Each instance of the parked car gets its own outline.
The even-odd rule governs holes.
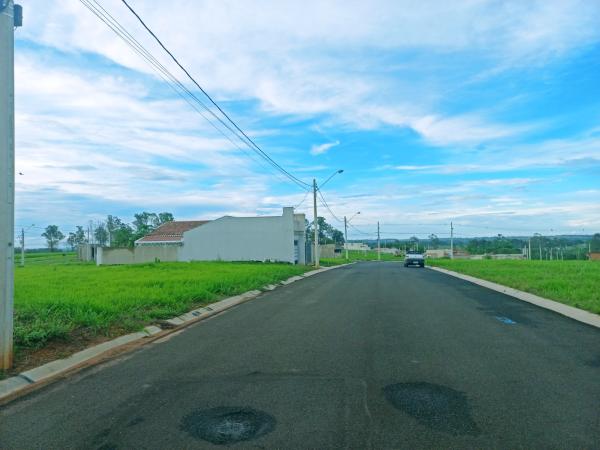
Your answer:
[[[404,266],[407,267],[410,265],[417,265],[422,268],[425,266],[425,258],[423,253],[416,251],[408,251],[405,256],[404,262]]]

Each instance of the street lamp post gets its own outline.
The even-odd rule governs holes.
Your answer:
[[[315,268],[319,268],[319,242],[318,238],[319,234],[318,227],[317,199],[317,192],[319,188],[317,186],[316,177],[313,180],[313,208],[314,220],[313,224],[314,228],[314,256]],[[322,182],[321,188],[325,186],[325,184],[331,180],[335,175],[340,174],[345,170],[341,169],[336,171],[330,176],[327,179],[323,184]]]

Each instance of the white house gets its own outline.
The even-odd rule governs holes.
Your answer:
[[[226,216],[210,221],[175,221],[164,224],[146,236],[136,241],[134,249],[100,249],[97,264],[125,264],[156,261],[268,261],[306,264],[305,249],[305,214],[294,214],[293,208],[285,207],[282,216],[237,217]]]

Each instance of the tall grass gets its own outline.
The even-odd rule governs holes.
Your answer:
[[[467,260],[431,259],[426,264],[444,268],[491,281],[551,299],[595,313],[600,315],[600,261],[579,261],[575,260],[563,261],[493,260]]]
[[[306,271],[308,267],[280,264],[205,262],[186,263],[163,263],[125,266],[65,265],[32,264],[15,270],[15,343],[18,348],[39,348],[51,340],[68,338],[75,333],[111,335],[138,329],[156,319],[165,319],[189,310],[198,305],[209,303],[225,296],[237,294],[264,286]]]

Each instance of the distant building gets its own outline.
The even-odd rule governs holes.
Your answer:
[[[450,249],[430,249],[426,250],[425,255],[428,258],[440,258],[449,257],[450,253]]]
[[[370,250],[370,248],[367,244],[361,243],[353,243],[349,242],[344,244],[344,248],[348,250],[356,250],[365,251]]]
[[[282,216],[238,217],[225,216],[211,221],[173,221],[162,225],[152,232],[136,241],[134,249],[119,249],[103,248],[98,251],[97,264],[127,264],[158,261],[267,261],[305,264],[305,214],[294,214],[293,207],[283,208]]]
[[[97,254],[97,249],[101,246],[98,244],[93,244],[85,243],[83,244],[79,244],[77,248],[77,255],[79,260],[88,262],[91,261],[95,261]]]
[[[319,258],[342,258],[342,247],[338,245],[334,244],[323,244],[319,246]]]

